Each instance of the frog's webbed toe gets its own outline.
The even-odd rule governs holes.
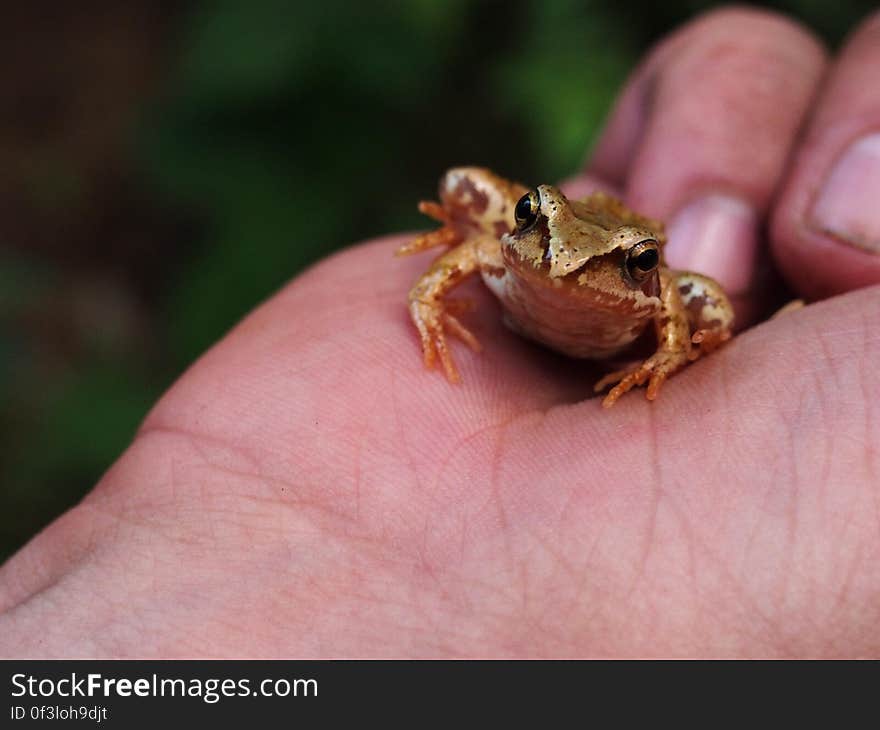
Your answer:
[[[396,252],[397,256],[409,255],[427,250],[438,246],[451,247],[460,244],[463,240],[463,235],[451,223],[449,215],[441,204],[430,201],[421,201],[418,206],[420,211],[443,224],[440,228],[420,235],[398,248]]]
[[[454,383],[460,382],[460,375],[452,357],[447,339],[447,333],[459,339],[475,351],[479,352],[481,348],[479,342],[472,332],[462,324],[453,312],[459,313],[468,309],[470,305],[466,300],[451,300],[447,303],[440,300],[411,300],[410,305],[410,313],[419,333],[422,345],[424,364],[429,368],[433,368],[438,358],[442,365],[448,380]]]
[[[693,333],[691,340],[692,344],[697,346],[690,349],[688,356],[689,361],[697,360],[700,357],[709,353],[721,346],[730,339],[732,335],[730,329],[710,328],[705,329],[699,329]]]
[[[688,356],[685,351],[675,352],[660,350],[640,365],[611,373],[602,378],[594,387],[595,392],[603,391],[608,386],[616,383],[603,400],[602,405],[606,408],[612,407],[618,399],[633,388],[648,383],[646,394],[647,400],[654,400],[657,396],[662,385],[668,378],[688,363]]]

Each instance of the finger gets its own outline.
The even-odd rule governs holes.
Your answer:
[[[681,44],[682,33],[678,32],[655,48],[647,59],[633,72],[614,104],[599,141],[592,153],[589,166],[591,172],[621,189],[625,186],[627,174],[644,133],[651,109],[653,83],[659,69],[663,68],[668,58]]]
[[[618,197],[622,197],[622,190],[609,180],[594,174],[584,173],[580,173],[565,180],[560,183],[560,187],[566,196],[571,199],[581,198],[599,190]]]
[[[670,266],[696,270],[716,278],[734,298],[741,322],[743,305],[754,290],[759,259],[759,225],[783,172],[790,148],[825,67],[825,53],[815,38],[797,24],[767,11],[728,8],[704,15],[661,44],[635,76],[612,115],[589,170],[609,179],[623,180],[627,199],[635,209],[667,221],[669,238],[666,254]]]
[[[833,67],[817,105],[807,134],[798,152],[772,219],[774,253],[779,266],[794,287],[807,297],[822,297],[880,281],[880,82],[880,13],[876,13],[856,30]]]

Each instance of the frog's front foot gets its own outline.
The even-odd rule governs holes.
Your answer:
[[[398,248],[396,256],[406,256],[439,246],[452,247],[461,243],[463,239],[462,235],[452,224],[449,216],[445,210],[440,204],[430,201],[421,201],[418,206],[419,210],[424,214],[429,216],[442,223],[441,228],[420,235]]]
[[[447,332],[461,340],[477,353],[481,349],[478,339],[459,320],[456,315],[471,308],[471,303],[466,300],[454,299],[445,302],[441,299],[420,299],[412,298],[410,302],[410,313],[419,333],[426,367],[432,368],[439,357],[447,378],[451,382],[456,383],[460,381],[460,375],[449,350],[446,336]]]
[[[711,329],[699,329],[692,335],[691,340],[692,344],[696,346],[691,348],[688,357],[689,361],[693,361],[704,355],[708,354],[722,345],[730,339],[732,335],[730,330],[726,328],[713,328]]]
[[[646,394],[647,399],[654,400],[658,395],[660,388],[667,378],[687,364],[688,360],[688,355],[686,351],[664,351],[660,350],[637,367],[620,370],[609,374],[602,378],[594,387],[594,391],[598,392],[615,383],[617,384],[611,389],[602,402],[603,407],[610,408],[624,394],[636,386],[641,386],[648,382]]]

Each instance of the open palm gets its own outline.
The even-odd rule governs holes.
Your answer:
[[[522,340],[502,327],[497,303],[475,284],[466,293],[480,305],[467,319],[485,347],[482,355],[456,348],[463,383],[454,386],[422,366],[417,338],[406,313],[405,293],[426,259],[393,259],[399,237],[355,247],[318,264],[257,310],[191,368],[154,408],[134,442],[84,502],[52,524],[0,571],[0,650],[4,655],[95,656],[263,656],[876,655],[880,649],[880,410],[880,384],[873,367],[880,359],[880,288],[862,288],[759,325],[670,380],[653,404],[637,390],[606,411],[591,396],[594,370]],[[763,181],[741,194],[772,220],[775,253],[803,245],[804,293],[843,291],[867,282],[833,269],[822,275],[822,243],[795,229],[798,177],[773,213],[762,199],[783,184],[783,164],[825,59],[801,30],[772,16],[739,10],[707,16],[679,32],[700,38],[735,21],[767,29],[776,48],[785,41],[813,63],[790,115],[777,170],[748,170]],[[637,200],[647,195],[610,169],[628,141],[614,138],[614,117],[608,142],[597,153],[596,172]],[[627,169],[654,164],[644,147]],[[871,254],[853,248],[842,255],[870,260]],[[732,163],[728,178],[738,180],[745,166]]]

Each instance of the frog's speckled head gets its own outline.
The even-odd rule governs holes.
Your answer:
[[[538,277],[555,287],[565,286],[596,299],[598,305],[642,312],[647,316],[660,309],[659,269],[662,263],[662,247],[665,242],[662,224],[631,212],[617,200],[602,193],[596,193],[582,200],[570,201],[554,186],[543,185],[521,197],[515,208],[516,227],[502,238],[502,252],[508,269],[533,281]]]

